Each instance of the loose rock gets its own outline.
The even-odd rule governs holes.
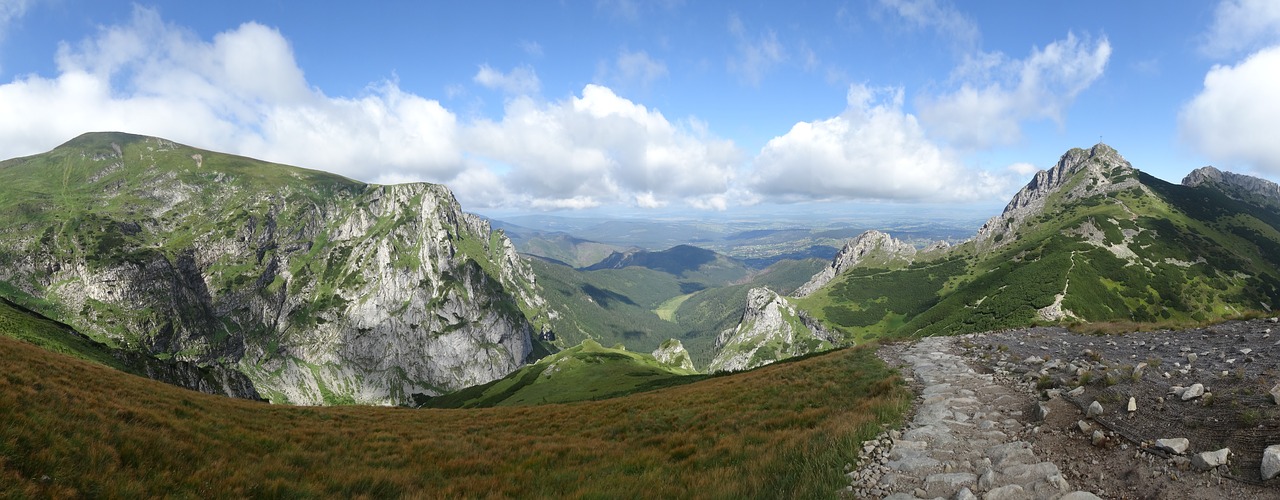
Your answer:
[[[1225,448],[1215,451],[1209,451],[1198,453],[1192,456],[1191,462],[1194,467],[1202,471],[1209,470],[1218,466],[1227,464],[1230,452],[1230,448]]]
[[[1280,445],[1271,445],[1265,449],[1261,464],[1261,472],[1263,480],[1269,480],[1280,474]]]
[[[1136,398],[1130,396],[1127,406],[1127,411],[1131,413],[1136,411],[1137,407],[1136,402]]]
[[[1204,385],[1197,383],[1186,388],[1184,392],[1181,395],[1181,400],[1186,401],[1202,396],[1205,392]]]
[[[1168,438],[1166,439],[1159,439],[1155,442],[1157,447],[1179,455],[1185,453],[1189,446],[1189,440],[1185,438]]]
[[[1095,400],[1089,406],[1086,413],[1086,417],[1092,418],[1103,414],[1104,411],[1103,408],[1099,402]]]

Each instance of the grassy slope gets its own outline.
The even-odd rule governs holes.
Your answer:
[[[80,334],[67,326],[22,310],[17,306],[0,297],[0,336],[6,336],[30,343],[50,351],[89,361],[131,373],[139,373],[137,367],[131,366],[112,356],[111,349]]]
[[[1280,213],[1234,201],[1209,188],[1187,188],[1139,174],[1156,196],[1132,190],[1061,206],[1052,197],[1044,215],[1038,216],[1016,234],[1017,241],[988,256],[977,257],[964,245],[941,260],[923,261],[899,270],[858,268],[848,272],[817,293],[798,303],[816,316],[858,340],[883,336],[951,334],[1023,326],[1038,323],[1037,310],[1054,303],[1055,295],[1068,288],[1061,306],[1087,321],[1166,325],[1194,324],[1241,315],[1280,300]],[[1121,245],[1129,232],[1128,248],[1140,256],[1140,263],[1130,263],[1110,251],[1063,234],[1089,222],[1105,234],[1104,245]]]
[[[176,388],[0,337],[0,423],[0,497],[29,496],[181,497],[272,496],[529,496],[674,497],[759,498],[827,496],[843,483],[842,465],[854,461],[859,442],[879,431],[881,423],[899,419],[911,399],[896,377],[867,349],[844,350],[672,388],[597,402],[467,410],[418,410],[359,407],[305,408],[276,406],[204,395]]]
[[[432,399],[426,405],[433,408],[467,408],[545,404],[606,399],[659,388],[689,383],[706,378],[689,371],[663,365],[649,355],[604,347],[588,339],[581,344],[527,366],[499,380]]]

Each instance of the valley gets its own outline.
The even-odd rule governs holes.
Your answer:
[[[0,229],[0,354],[12,368],[0,388],[6,420],[0,458],[8,494],[115,496],[194,494],[221,496],[400,496],[430,490],[445,496],[622,496],[643,486],[664,497],[704,491],[715,497],[940,495],[1022,489],[1052,499],[1076,487],[1115,494],[1119,486],[1071,464],[1031,462],[982,469],[980,456],[943,460],[956,438],[936,437],[988,421],[985,450],[1046,440],[1072,457],[1069,425],[1041,428],[1023,409],[990,415],[944,385],[963,380],[1004,410],[1042,400],[1059,415],[1130,394],[1164,411],[1163,385],[1211,376],[1222,389],[1197,416],[1086,416],[1114,446],[1149,451],[1157,434],[1215,426],[1220,402],[1243,431],[1192,439],[1198,452],[1225,443],[1249,457],[1205,471],[1267,489],[1272,483],[1252,475],[1275,420],[1260,391],[1279,371],[1259,319],[1242,328],[1223,321],[1271,317],[1280,297],[1280,192],[1263,180],[1201,168],[1176,185],[1145,174],[1106,144],[1069,150],[1017,192],[1002,212],[984,222],[896,220],[888,232],[845,221],[781,228],[778,221],[631,221],[545,216],[487,219],[465,212],[445,186],[430,184],[369,185],[326,173],[201,150],[155,137],[93,132],[43,154],[0,162],[0,207],[12,223]],[[1155,454],[1137,475],[1195,478],[1177,456]],[[1017,475],[1034,466],[1049,473],[1004,484],[978,482],[986,473]],[[1201,353],[1205,360],[1183,367],[1174,346]],[[904,470],[901,446],[928,448]],[[913,405],[913,380],[931,387]],[[233,465],[263,462],[257,473]]]

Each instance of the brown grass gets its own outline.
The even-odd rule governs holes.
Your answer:
[[[176,388],[54,353],[0,336],[0,485],[0,496],[213,497],[650,497],[713,498],[830,496],[841,484],[843,463],[855,461],[858,443],[879,431],[881,424],[900,419],[911,398],[897,378],[866,349],[851,349],[677,387],[610,400],[571,404],[467,410],[421,410],[357,407],[306,408],[277,406],[205,395]]]

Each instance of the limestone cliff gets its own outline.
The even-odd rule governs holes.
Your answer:
[[[652,352],[653,357],[661,364],[684,370],[695,371],[695,367],[689,354],[679,339],[669,339],[661,344],[658,349]]]
[[[1014,196],[1000,215],[992,218],[981,227],[973,239],[982,250],[1008,245],[1015,239],[1016,232],[1030,220],[1041,214],[1048,203],[1067,204],[1094,196],[1118,192],[1133,188],[1146,189],[1140,182],[1137,171],[1116,150],[1105,144],[1100,143],[1087,150],[1079,148],[1071,149],[1061,157],[1054,167],[1037,172],[1031,181]]]
[[[914,246],[896,239],[885,233],[873,229],[861,234],[846,244],[829,265],[813,277],[792,294],[796,297],[804,297],[810,295],[847,270],[861,263],[873,262],[883,264],[898,261],[909,263],[918,252]],[[929,249],[943,249],[947,247],[945,242],[938,242]]]
[[[162,139],[116,134],[86,134],[46,154],[0,162],[0,210],[12,223],[0,228],[0,293],[124,349],[243,372],[271,401],[304,404],[344,403],[397,404],[417,393],[433,395],[499,378],[522,365],[531,352],[534,324],[545,325],[544,308],[531,270],[501,233],[492,233],[484,219],[464,213],[447,188],[432,184],[370,185],[328,174],[189,148]]]
[[[795,307],[785,298],[766,288],[754,288],[749,291],[747,304],[742,319],[736,327],[721,332],[715,342],[716,355],[708,366],[708,372],[745,370],[765,365],[778,360],[828,349],[838,342],[837,337]]]
[[[1182,180],[1181,184],[1188,187],[1210,186],[1215,187],[1233,199],[1280,210],[1280,185],[1267,180],[1251,176],[1222,171],[1211,166],[1207,166],[1195,170],[1190,173]]]

